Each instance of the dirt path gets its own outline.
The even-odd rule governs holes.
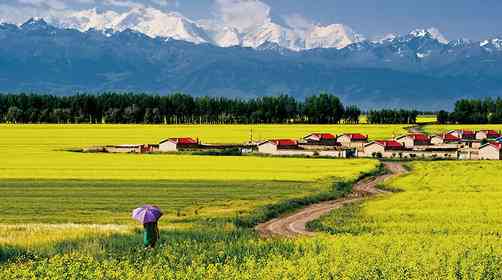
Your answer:
[[[352,194],[338,200],[323,202],[309,206],[295,213],[268,221],[258,225],[255,228],[262,237],[277,236],[283,236],[290,237],[298,235],[302,235],[311,236],[315,234],[306,229],[306,224],[323,216],[335,209],[343,207],[344,205],[363,200],[367,197],[376,195],[385,191],[377,189],[376,186],[388,179],[392,177],[400,175],[407,172],[401,163],[389,162],[384,162],[384,166],[390,173],[375,177],[367,178],[360,181],[354,185]]]

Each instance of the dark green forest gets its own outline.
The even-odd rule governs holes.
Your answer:
[[[256,124],[279,123],[319,123],[334,124],[342,122],[347,123],[358,123],[362,111],[354,106],[344,106],[338,97],[330,94],[324,93],[309,97],[302,102],[288,95],[284,95],[246,99],[233,99],[221,97],[194,97],[190,95],[179,93],[164,96],[141,94],[104,93],[95,95],[91,94],[80,94],[69,96],[39,95],[33,94],[6,94],[0,95],[0,118],[3,122],[12,123],[110,123],[143,124]]]
[[[68,96],[64,96],[29,94],[0,94],[0,121],[6,123],[96,123],[155,124],[260,124],[285,123],[336,124],[340,123],[357,124],[363,111],[354,105],[344,105],[337,96],[327,93],[322,93],[308,97],[301,101],[287,95],[270,96],[247,99],[202,96],[197,98],[187,94],[179,93],[164,96],[143,94],[126,93],[104,93],[102,94],[80,94]],[[401,123],[414,124],[420,112],[412,110],[373,110],[368,112],[368,122],[372,124],[396,124]]]

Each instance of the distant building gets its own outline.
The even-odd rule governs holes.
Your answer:
[[[481,130],[477,132],[476,133],[476,139],[479,140],[485,140],[489,139],[493,140],[498,138],[501,137],[500,133],[494,130]]]
[[[338,137],[337,141],[343,146],[346,147],[351,148],[355,148],[359,150],[363,150],[366,143],[367,145],[368,141],[368,136],[366,135],[361,134],[357,133],[350,133],[348,134],[344,134]]]
[[[402,145],[407,148],[412,148],[416,146],[423,146],[430,145],[431,143],[429,136],[421,133],[413,133],[415,134],[411,134],[402,136],[396,138],[396,141],[400,143]]]
[[[323,145],[335,146],[338,144],[337,140],[336,135],[335,135],[328,133],[313,133],[304,137],[303,140],[307,142],[308,144]]]
[[[474,131],[468,130],[453,130],[448,132],[448,134],[450,134],[454,136],[463,140],[476,140],[476,134]]]
[[[108,146],[105,147],[105,151],[109,153],[142,153],[143,145],[144,144],[126,144],[122,145]]]
[[[480,147],[479,152],[479,159],[484,160],[501,160],[502,158],[502,143],[494,142],[483,145],[483,146]]]
[[[396,157],[398,152],[404,150],[404,148],[402,144],[394,140],[381,140],[377,141],[374,141],[365,145],[364,148],[364,155],[367,157],[380,157],[387,158]]]
[[[274,140],[270,140],[263,142],[258,145],[258,150],[260,153],[267,154],[274,154],[278,152],[280,150],[298,150],[299,148],[298,143],[296,140],[286,139],[276,139]]]
[[[184,149],[190,149],[197,148],[199,147],[199,143],[198,141],[188,137],[183,137],[185,138],[171,138],[164,140],[159,143],[159,151],[162,152],[175,152]]]
[[[432,136],[430,140],[433,145],[447,144],[451,144],[460,143],[462,139],[452,134],[446,133],[445,134]]]

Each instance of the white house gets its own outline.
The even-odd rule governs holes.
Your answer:
[[[264,154],[274,155],[289,156],[312,156],[316,153],[314,151],[304,150],[300,148],[296,140],[286,139],[277,139],[275,140],[270,140],[263,142],[258,145],[258,152]]]
[[[426,135],[421,133],[412,133],[414,134],[410,134],[402,136],[396,138],[396,141],[400,143],[402,145],[407,148],[412,148],[416,146],[423,146],[430,145],[430,140],[429,136]]]
[[[336,135],[335,135],[328,133],[313,133],[308,135],[303,138],[306,143],[310,144],[323,145],[334,146],[338,144],[337,140]]]
[[[347,134],[344,134],[338,137],[337,140],[343,147],[354,148],[358,149],[359,150],[363,150],[366,143],[367,145],[368,141],[368,136],[366,135],[361,134],[357,133],[351,133]]]
[[[479,152],[479,159],[484,160],[501,160],[502,158],[502,143],[489,143],[480,147]]]
[[[476,134],[474,131],[468,130],[453,130],[448,132],[448,134],[450,134],[454,136],[463,140],[475,140],[476,138]]]
[[[497,131],[491,130],[481,130],[476,132],[476,139],[478,140],[495,139],[499,138],[501,135]]]
[[[447,133],[445,134],[432,136],[430,140],[432,145],[448,144],[457,143],[461,142],[461,139],[458,137],[452,134]]]
[[[199,145],[198,141],[188,137],[183,137],[185,138],[171,138],[164,140],[159,143],[159,151],[162,152],[175,152],[181,150],[179,149],[184,149],[197,148]]]
[[[369,157],[380,157],[387,158],[396,157],[400,151],[404,150],[404,147],[398,142],[394,140],[380,140],[369,143],[364,146],[364,156]]]

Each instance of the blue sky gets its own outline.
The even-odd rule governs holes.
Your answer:
[[[32,16],[45,16],[49,13],[57,13],[99,7],[97,9],[123,11],[136,5],[149,6],[165,10],[177,11],[194,20],[211,18],[220,16],[222,11],[234,13],[233,21],[246,16],[250,19],[264,17],[270,17],[273,21],[284,24],[323,23],[321,24],[340,23],[348,25],[358,32],[370,38],[389,33],[405,33],[417,28],[437,27],[448,39],[467,38],[478,40],[502,35],[502,0],[496,0],[349,0],[260,0],[209,0],[0,0],[0,20],[20,22]],[[242,10],[236,13],[236,9]]]

